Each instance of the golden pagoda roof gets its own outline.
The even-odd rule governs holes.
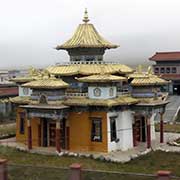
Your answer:
[[[62,80],[61,79],[57,79],[54,77],[43,77],[43,79],[33,81],[23,84],[22,87],[25,87],[37,89],[54,89],[65,88],[69,87],[69,84],[68,84]]]
[[[137,78],[135,79],[140,78],[148,78],[148,75],[144,73],[141,73],[135,72],[131,74],[128,74],[127,77],[130,78],[134,78],[132,79]]]
[[[142,86],[157,85],[164,85],[169,83],[169,82],[163,79],[158,77],[159,76],[151,75],[147,76],[149,77],[141,78],[136,78],[131,81],[131,85],[134,86]]]
[[[26,104],[30,103],[30,96],[15,96],[17,97],[9,98],[10,102],[17,104]]]
[[[64,104],[70,106],[105,106],[109,107],[121,105],[129,105],[138,103],[138,100],[134,98],[133,98],[130,96],[120,96],[120,97],[109,99],[90,99],[85,97],[79,98],[70,98],[65,101]]]
[[[83,21],[84,23],[79,25],[72,37],[67,41],[63,44],[56,47],[57,50],[64,49],[81,48],[106,48],[104,49],[116,48],[119,46],[114,44],[113,44],[106,40],[98,33],[93,24],[88,24],[89,20],[87,12],[87,10],[85,10],[85,13]]]
[[[116,64],[103,62],[103,64],[87,64],[84,63],[80,64],[75,64],[59,65],[48,67],[47,69],[50,74],[58,75],[62,76],[66,76],[79,75],[77,74],[83,75],[87,75],[100,74],[102,70],[102,68],[104,69],[104,73],[107,74],[123,74],[132,73],[134,70],[131,68],[123,64]]]
[[[76,78],[79,80],[77,81],[84,82],[118,82],[127,80],[127,78],[125,77],[112,75],[110,74],[100,74],[96,75],[93,75],[85,77],[80,78]]]

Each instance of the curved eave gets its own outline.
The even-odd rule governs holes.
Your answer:
[[[158,86],[167,85],[169,83],[147,83],[149,84],[143,83],[138,84],[132,83],[130,84],[133,86]]]
[[[67,50],[79,48],[97,48],[110,49],[114,49],[120,47],[119,45],[114,45],[110,46],[104,45],[98,45],[100,46],[96,45],[83,45],[69,46],[65,46],[61,45],[63,46],[58,46],[54,49],[59,50]]]
[[[33,89],[59,89],[68,88],[69,86],[70,85],[58,86],[32,86],[28,85],[24,85],[21,87],[25,87]]]

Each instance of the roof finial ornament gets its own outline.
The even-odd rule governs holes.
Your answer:
[[[142,72],[142,65],[138,65],[137,70],[137,71],[140,75]]]
[[[87,9],[86,7],[85,10],[83,20],[84,23],[88,23],[89,21]]]

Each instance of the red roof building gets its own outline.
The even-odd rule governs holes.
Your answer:
[[[156,52],[153,56],[148,59],[151,61],[155,61],[156,63],[153,67],[154,73],[157,75],[162,75],[160,76],[167,80],[171,80],[172,82],[172,83],[169,88],[169,92],[171,93],[180,95],[180,50],[178,53],[178,51],[176,52]]]
[[[180,52],[155,52],[157,53],[150,58],[149,59],[149,60],[158,62],[161,61],[180,61]]]

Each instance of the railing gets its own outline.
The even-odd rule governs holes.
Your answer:
[[[128,95],[131,93],[128,91],[117,91],[117,96]]]
[[[122,64],[118,62],[109,62],[111,61],[107,62],[108,61],[104,62],[106,61],[71,61],[69,62],[64,62],[56,63],[56,65],[70,65],[85,64]]]
[[[88,93],[74,93],[66,92],[65,95],[67,97],[88,97]]]
[[[81,93],[73,92],[69,93],[71,92],[66,92],[65,95],[67,97],[88,97],[88,93]],[[117,94],[118,97],[124,95],[126,95],[131,94],[127,91],[118,91]]]

